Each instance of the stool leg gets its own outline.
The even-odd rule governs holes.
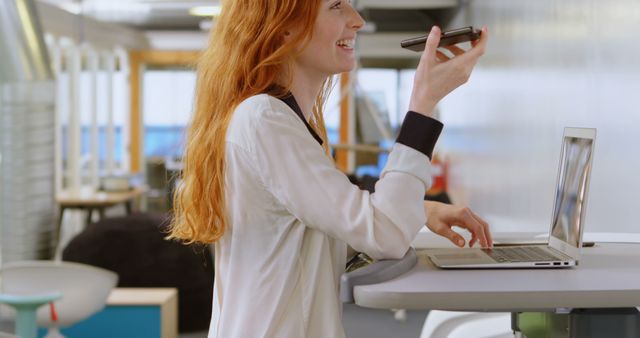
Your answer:
[[[16,330],[16,334],[21,338],[37,338],[36,312],[39,305],[29,306],[23,306],[17,307]]]
[[[61,236],[61,230],[63,219],[64,212],[66,208],[64,207],[60,207],[59,210],[59,215],[57,223],[55,243],[54,246],[57,247],[59,242],[60,242]]]

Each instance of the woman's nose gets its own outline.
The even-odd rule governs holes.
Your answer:
[[[363,18],[361,16],[353,6],[351,6],[351,10],[352,12],[350,26],[356,30],[359,30],[364,26],[365,22]]]

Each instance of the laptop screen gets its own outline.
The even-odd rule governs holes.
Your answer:
[[[586,206],[586,196],[589,174],[591,167],[591,161],[593,145],[593,139],[565,136],[562,147],[559,173],[552,220],[553,224],[551,234],[554,237],[574,247],[578,247],[580,239],[580,227],[583,220]]]

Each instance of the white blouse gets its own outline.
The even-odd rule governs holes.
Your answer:
[[[376,259],[402,257],[419,230],[426,222],[423,197],[431,182],[429,156],[401,143],[395,143],[373,194],[358,188],[339,170],[310,133],[302,119],[283,101],[265,94],[247,98],[235,110],[226,135],[226,189],[227,230],[215,245],[215,274],[213,312],[209,334],[209,338],[260,337],[296,338],[313,337],[345,337],[341,321],[342,306],[339,300],[339,279],[345,268],[346,258],[346,243]]]

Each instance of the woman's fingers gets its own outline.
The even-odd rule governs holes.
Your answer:
[[[473,47],[474,47],[482,42],[484,42],[486,46],[486,42],[488,38],[488,28],[485,26],[483,26],[481,34],[480,39],[474,40],[471,42],[472,46]]]
[[[440,51],[437,51],[436,54],[438,61],[442,62],[446,61],[450,59],[447,55]]]
[[[473,242],[475,244],[476,241],[479,242],[482,247],[489,247],[489,242],[486,235],[484,226],[473,216],[471,210],[468,208],[463,208],[460,213],[459,218],[460,224],[472,233],[472,241],[469,243]]]
[[[425,45],[425,49],[423,53],[422,58],[427,58],[427,60],[434,60],[433,56],[436,55],[437,50],[440,39],[441,31],[438,26],[433,26],[427,38]]]
[[[481,35],[479,39],[472,42],[472,48],[465,52],[464,56],[469,58],[478,59],[484,54],[486,47],[488,39],[488,31],[487,27],[483,27]]]
[[[436,232],[437,234],[449,239],[451,242],[460,247],[464,247],[465,243],[464,239],[461,235],[454,231],[449,227],[445,225],[434,227],[438,230]]]
[[[479,39],[472,42],[472,48],[460,54],[456,54],[456,58],[453,58],[452,63],[456,63],[464,69],[466,74],[470,75],[472,71],[479,59],[484,53],[485,51],[488,38],[488,32],[486,27],[483,27],[482,33]],[[455,54],[450,48],[449,50]]]
[[[490,235],[487,235],[488,231],[488,225],[480,219],[476,217],[470,209],[466,207],[453,211],[450,215],[454,217],[447,219],[448,217],[443,218],[445,224],[436,224],[436,226],[431,228],[437,233],[451,240],[454,244],[459,245],[459,240],[462,240],[464,246],[464,240],[461,235],[451,229],[454,226],[458,226],[466,229],[471,234],[471,238],[469,241],[469,247],[473,247],[477,243],[479,243],[481,247],[492,247],[492,241]]]
[[[464,246],[465,239],[457,232],[451,228],[457,226],[465,229],[470,232],[471,238],[468,246],[473,247],[477,242],[483,247],[493,247],[493,241],[489,229],[488,223],[474,213],[467,207],[454,206],[432,201],[425,201],[424,205],[427,218],[427,227],[433,232],[447,238],[455,244],[459,246]]]
[[[430,68],[431,66],[439,61],[439,55],[437,54],[437,50],[440,39],[441,31],[438,26],[433,26],[429,34],[425,43],[425,48],[421,56],[418,68]]]
[[[444,48],[450,51],[453,55],[457,56],[461,55],[465,53],[465,50],[455,45],[451,45],[449,46],[445,46]]]
[[[493,247],[493,242],[492,235],[489,228],[489,224],[471,210],[469,210],[472,216],[483,226],[485,235],[486,235],[488,243],[488,247]]]
[[[471,41],[472,49],[468,50],[475,50],[475,57],[478,58],[484,53],[484,48],[486,45],[488,37],[488,32],[486,27],[483,27],[482,32],[479,39]],[[442,47],[442,48],[446,49],[451,52],[455,56],[459,56],[464,54],[468,52],[456,45],[450,45]]]
[[[441,29],[435,25],[431,30],[425,44],[425,49],[422,55],[414,77],[414,83],[409,104],[409,109],[429,116],[431,115],[437,103],[444,97],[464,83],[468,81],[473,68],[484,51],[487,39],[486,28],[484,28],[478,43],[468,51],[464,51],[458,47],[446,48],[451,52],[453,57],[447,56],[448,52],[438,51],[438,45],[440,41]]]

